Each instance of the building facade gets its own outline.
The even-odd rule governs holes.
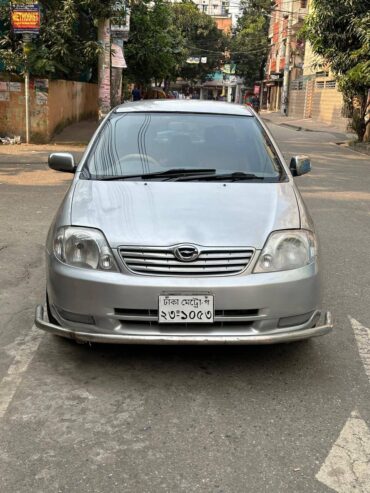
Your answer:
[[[277,0],[271,16],[269,32],[270,47],[266,69],[266,76],[263,87],[264,101],[264,106],[273,111],[279,111],[284,102],[283,95],[284,72],[288,72],[290,78],[296,78],[300,76],[303,70],[304,42],[299,38],[298,33],[303,24],[304,18],[308,12],[306,0]]]
[[[284,114],[298,118],[310,118],[340,127],[345,130],[348,124],[348,120],[345,115],[342,95],[338,90],[336,81],[328,66],[312,52],[310,44],[299,37],[299,32],[310,9],[310,1],[304,0],[277,0],[271,18],[269,33],[270,48],[266,70],[266,76],[262,86],[262,106],[271,111],[280,111]]]

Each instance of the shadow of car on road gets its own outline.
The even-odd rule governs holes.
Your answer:
[[[148,382],[160,382],[162,387],[164,378],[169,385],[175,384],[180,385],[199,378],[207,380],[207,385],[216,385],[219,391],[224,385],[228,386],[239,379],[256,385],[289,380],[289,384],[301,388],[303,384],[312,385],[319,378],[324,380],[328,378],[327,366],[330,359],[330,346],[320,338],[285,344],[250,346],[181,346],[77,344],[73,341],[52,336],[48,337],[58,365],[75,366],[80,377],[83,375],[89,379],[92,375],[118,377],[122,375],[134,377],[135,373]]]

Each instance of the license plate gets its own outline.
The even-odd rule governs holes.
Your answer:
[[[159,323],[198,323],[213,323],[214,319],[214,297],[211,295],[167,295],[163,296],[159,296]]]

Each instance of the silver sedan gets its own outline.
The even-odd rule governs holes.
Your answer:
[[[51,333],[83,342],[177,344],[260,344],[292,341],[325,334],[333,328],[330,312],[321,313],[317,240],[312,221],[292,178],[311,170],[310,160],[305,156],[294,156],[288,166],[265,125],[250,108],[224,103],[195,101],[157,100],[122,105],[111,112],[101,124],[77,167],[71,154],[52,154],[48,161],[53,170],[75,173],[73,182],[51,226],[47,240],[46,318],[43,304],[36,308],[36,326]]]

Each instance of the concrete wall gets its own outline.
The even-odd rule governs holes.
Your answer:
[[[313,119],[337,126],[339,126],[344,130],[346,129],[348,120],[342,116],[343,100],[342,94],[338,90],[334,79],[329,77],[327,78],[317,78],[315,82],[315,86],[313,94],[311,115]]]
[[[334,77],[313,77],[309,79],[305,78],[301,81],[297,80],[291,81],[289,95],[289,115],[298,118],[311,118],[337,127],[345,131],[348,125],[348,119],[344,117],[342,113],[343,103],[343,97],[341,93],[338,89]]]
[[[49,132],[52,136],[56,129],[60,129],[67,124],[91,117],[96,117],[98,109],[98,86],[95,84],[59,80],[50,82],[48,106],[49,106]]]
[[[97,116],[98,94],[97,85],[70,81],[49,81],[45,79],[33,79],[30,85],[30,91],[31,109],[30,113],[31,123],[31,142],[46,142],[50,140],[54,133],[70,123]],[[0,81],[0,135],[20,135],[25,141],[25,99],[23,82]]]
[[[24,84],[16,81],[0,81],[0,136],[11,135],[20,135],[23,141],[25,138],[25,103]],[[31,87],[30,93],[32,132],[37,135],[48,136],[48,106],[45,104],[37,104],[41,100],[36,97],[36,93]]]
[[[296,118],[303,118],[304,114],[305,100],[305,87],[302,81],[297,79],[294,83],[294,86],[291,82],[291,89],[289,92],[289,116],[292,116]]]

